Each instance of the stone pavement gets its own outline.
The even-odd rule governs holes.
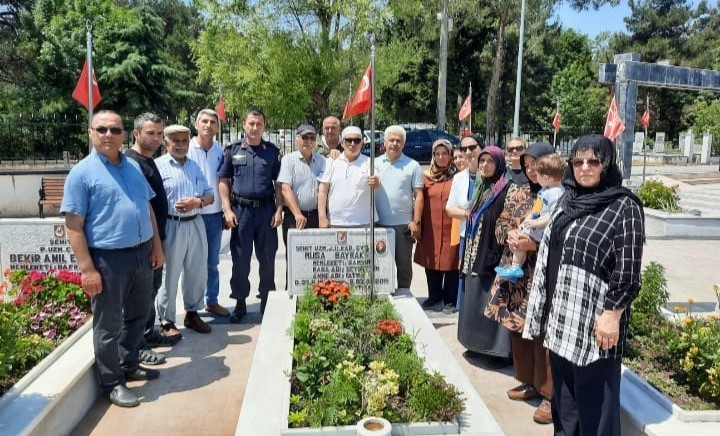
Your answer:
[[[167,353],[168,362],[157,367],[161,372],[160,378],[150,382],[133,382],[128,385],[144,397],[138,408],[124,409],[112,406],[103,398],[99,399],[72,435],[121,435],[134,434],[213,435],[223,436],[234,434],[261,322],[258,302],[253,293],[248,300],[250,312],[244,324],[230,325],[227,319],[204,316],[213,327],[213,333],[203,335],[183,329],[184,339],[173,348],[158,349]],[[428,312],[439,334],[444,340],[507,435],[552,435],[552,426],[542,426],[532,422],[532,414],[538,402],[516,402],[508,400],[504,392],[518,384],[512,376],[512,367],[493,369],[479,363],[471,363],[462,357],[464,349],[456,340],[457,315]],[[696,302],[715,302],[712,283],[720,283],[720,245],[719,241],[689,240],[649,240],[645,247],[643,265],[655,260],[665,266],[672,301],[685,302],[691,298]],[[654,174],[672,175],[717,172],[717,166],[652,167]],[[228,298],[231,261],[227,254],[221,257],[221,303],[231,309],[234,301]],[[421,300],[427,296],[427,287],[423,270],[415,264],[412,292]],[[276,285],[283,288],[285,271],[284,248],[281,243],[276,259]],[[251,278],[253,289],[257,288],[257,262],[253,260]],[[183,310],[180,296],[178,300],[178,326],[182,325]],[[634,166],[633,180],[642,174],[641,167]],[[720,189],[718,184],[704,185],[704,189]]]

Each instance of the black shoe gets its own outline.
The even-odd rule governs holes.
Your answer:
[[[113,390],[108,394],[108,398],[111,403],[121,407],[129,408],[138,406],[140,402],[137,396],[123,385],[118,385],[113,388]]]
[[[125,371],[125,377],[126,381],[136,381],[151,380],[155,379],[159,377],[159,371],[151,369],[139,367],[132,371]]]
[[[245,299],[238,299],[236,305],[235,309],[234,309],[230,319],[230,323],[236,324],[241,322],[243,318],[247,313],[247,309]]]
[[[181,338],[181,336],[170,336],[166,337],[155,328],[152,332],[144,335],[145,342],[151,347],[166,347],[175,345]]]
[[[421,305],[423,309],[431,309],[437,305],[441,302],[441,300],[437,300],[429,298],[428,298]]]

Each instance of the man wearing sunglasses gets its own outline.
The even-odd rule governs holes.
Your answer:
[[[91,298],[93,314],[93,343],[95,358],[95,367],[103,393],[112,403],[121,407],[134,407],[140,404],[138,396],[126,387],[126,380],[149,380],[157,377],[159,372],[139,367],[138,349],[149,313],[153,286],[153,270],[161,267],[164,261],[163,252],[154,213],[150,201],[155,195],[137,163],[120,152],[123,143],[124,131],[121,117],[115,112],[104,110],[94,114],[88,131],[94,151],[72,168],[66,180],[63,199],[60,210],[64,216],[69,240],[81,272],[83,289]]]
[[[296,142],[298,149],[282,158],[278,180],[280,184],[284,203],[284,213],[282,227],[283,241],[287,247],[287,233],[289,229],[319,228],[318,205],[318,181],[325,172],[326,159],[314,150],[317,136],[314,126],[303,124],[296,129]]]
[[[406,130],[397,124],[386,128],[384,133],[386,153],[375,158],[376,172],[381,180],[381,187],[377,190],[376,205],[379,217],[378,224],[383,227],[395,229],[395,258],[397,274],[397,288],[402,289],[409,289],[412,281],[412,250],[414,241],[420,238],[421,220],[423,212],[423,174],[419,163],[403,153],[406,136]]]
[[[528,183],[528,179],[525,175],[520,163],[520,158],[527,147],[527,144],[523,138],[519,137],[513,137],[506,145],[506,154],[508,165],[508,176],[518,185],[522,185]]]
[[[376,212],[370,213],[370,190],[379,187],[379,180],[377,175],[370,175],[370,159],[366,156],[361,154],[363,140],[361,130],[355,126],[347,126],[342,133],[344,152],[336,159],[327,161],[326,171],[319,181],[318,204],[319,228],[338,227],[362,227],[370,224],[371,220],[378,218]]]

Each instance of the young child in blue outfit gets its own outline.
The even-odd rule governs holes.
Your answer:
[[[543,188],[539,191],[531,212],[525,219],[521,225],[521,230],[539,244],[542,238],[544,231],[557,204],[564,193],[562,185],[562,180],[568,163],[558,154],[550,154],[539,158],[535,163],[534,169],[537,174],[537,182]],[[499,277],[515,281],[525,275],[521,266],[525,263],[527,256],[527,251],[518,250],[513,252],[512,266],[506,267],[499,266],[495,268]]]

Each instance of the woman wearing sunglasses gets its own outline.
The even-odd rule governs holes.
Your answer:
[[[550,352],[550,363],[553,381],[552,416],[556,434],[571,435],[620,435],[620,418],[619,395],[622,356],[624,352],[630,305],[640,289],[640,272],[644,238],[644,219],[641,201],[630,191],[621,185],[622,178],[616,163],[615,150],[609,139],[599,134],[580,137],[572,148],[570,162],[563,183],[566,193],[550,222],[541,242],[527,309],[523,337],[529,339],[544,335],[544,345]]]

